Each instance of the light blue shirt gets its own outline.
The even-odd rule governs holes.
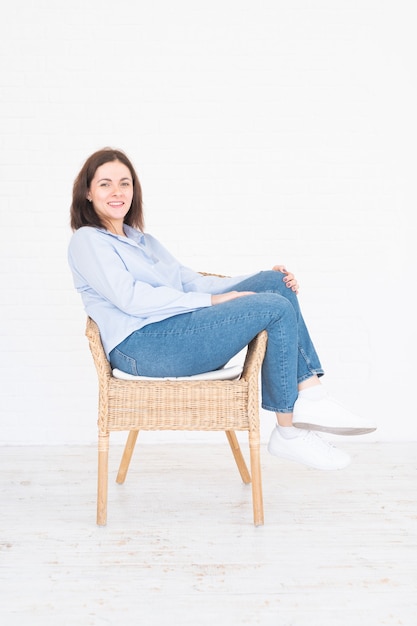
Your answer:
[[[74,232],[69,244],[68,259],[73,275],[75,288],[81,295],[86,313],[98,324],[104,348],[108,357],[111,350],[132,333],[146,325],[183,313],[211,306],[211,295],[229,291],[247,276],[230,278],[206,277],[179,263],[153,236],[124,225],[125,237],[116,235],[106,230],[93,227],[83,227]]]

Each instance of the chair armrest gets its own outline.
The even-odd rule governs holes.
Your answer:
[[[257,385],[259,375],[264,358],[267,344],[267,331],[262,331],[249,343],[241,378],[248,381],[251,379],[255,378]]]
[[[111,367],[103,348],[100,335],[99,329],[95,321],[94,321],[89,317],[87,317],[86,328],[85,334],[88,339],[90,348],[95,366],[100,380],[111,378],[112,374]]]

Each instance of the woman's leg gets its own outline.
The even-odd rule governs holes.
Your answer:
[[[238,291],[254,291],[258,293],[275,293],[287,299],[291,304],[296,315],[298,335],[298,341],[297,345],[298,351],[297,382],[300,383],[314,376],[322,376],[324,373],[318,356],[311,339],[306,325],[301,312],[297,296],[291,289],[287,288],[283,280],[285,275],[280,272],[274,271],[263,271],[239,283],[235,288]]]
[[[284,413],[291,412],[298,394],[297,385],[297,376],[299,356],[297,318],[296,311],[287,298],[271,291],[239,298],[217,305],[173,317],[147,326],[133,333],[110,353],[111,365],[132,374],[157,377],[174,376],[186,376],[220,368],[245,347],[262,329],[268,332],[268,344],[263,366],[262,383],[265,409]]]
[[[275,293],[287,299],[293,307],[297,322],[297,368],[296,377],[299,390],[319,383],[318,377],[324,373],[318,356],[311,339],[301,312],[297,296],[291,289],[287,288],[283,280],[284,276],[281,272],[273,271],[265,271],[252,276],[238,284],[235,288],[239,291],[244,291],[248,290],[260,293]],[[267,410],[273,410],[277,412],[278,423],[284,426],[292,425],[292,406],[286,407],[288,410],[280,410],[276,408],[276,403],[274,399],[275,379],[276,375],[274,367],[270,368],[266,357],[262,373],[262,406]]]

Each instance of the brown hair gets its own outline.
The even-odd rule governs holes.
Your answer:
[[[142,192],[140,183],[138,177],[132,164],[128,158],[122,151],[111,148],[103,148],[90,156],[86,161],[74,182],[72,204],[70,210],[70,223],[72,230],[76,230],[84,226],[93,226],[102,228],[106,228],[99,216],[96,213],[91,202],[87,201],[87,195],[93,178],[98,168],[108,162],[119,161],[125,165],[130,171],[133,183],[133,197],[131,206],[124,219],[124,223],[136,228],[143,230],[144,226],[144,221],[142,201]]]

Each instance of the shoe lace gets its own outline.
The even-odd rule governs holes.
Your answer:
[[[313,431],[306,431],[304,438],[308,445],[321,449],[321,451],[325,452],[330,455],[336,448],[332,443],[324,439],[317,433]]]

